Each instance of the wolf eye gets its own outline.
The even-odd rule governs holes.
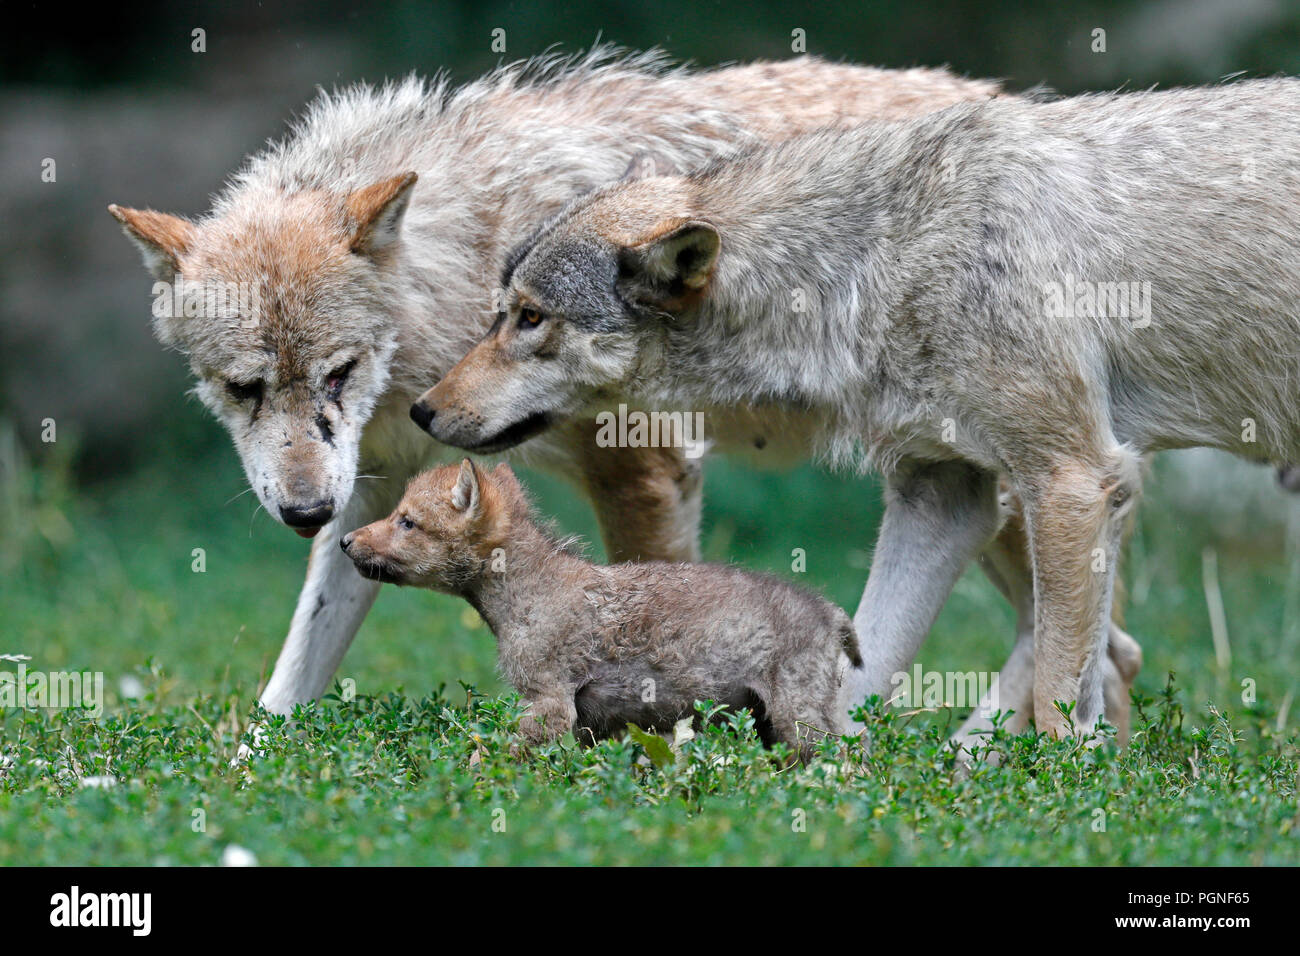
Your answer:
[[[398,523],[399,527],[404,530],[412,530],[415,526],[414,522],[407,516],[403,516],[399,518]]]
[[[539,325],[545,316],[536,308],[531,306],[523,306],[520,311],[520,323],[521,327],[525,325],[532,327]]]
[[[351,372],[356,364],[356,360],[351,360],[333,371],[327,376],[326,385],[327,396],[332,400],[338,400]]]
[[[260,379],[249,383],[240,383],[228,379],[225,384],[226,393],[235,401],[241,403],[252,401],[260,401],[263,390],[263,383]]]

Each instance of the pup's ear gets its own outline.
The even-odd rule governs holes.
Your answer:
[[[629,181],[655,177],[676,175],[677,171],[674,165],[665,157],[652,151],[640,151],[632,157],[620,180]]]
[[[352,192],[346,199],[346,211],[351,222],[350,247],[355,252],[372,255],[383,251],[392,246],[398,238],[402,219],[408,206],[412,191],[418,177],[415,172],[410,171]]]
[[[481,509],[481,502],[478,471],[469,458],[465,458],[462,462],[457,482],[452,491],[451,501],[454,508],[459,511],[465,512],[467,516],[472,518],[477,517]]]
[[[194,238],[196,227],[189,221],[176,216],[151,210],[138,210],[110,204],[107,210],[121,225],[125,234],[139,250],[147,269],[157,280],[171,281],[180,270],[180,258],[186,253]]]
[[[712,225],[704,221],[689,220],[669,225],[647,241],[622,249],[620,265],[624,280],[632,282],[630,292],[636,299],[669,311],[675,311],[697,302],[707,290],[720,249],[720,235]]]

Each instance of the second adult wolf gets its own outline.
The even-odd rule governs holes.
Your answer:
[[[1139,455],[1170,447],[1214,446],[1265,462],[1300,458],[1300,127],[1300,81],[1276,78],[1205,89],[1082,97],[1050,103],[999,101],[960,106],[917,120],[811,134],[690,175],[618,184],[579,201],[520,247],[508,269],[506,311],[487,337],[425,397],[435,437],[455,445],[476,446],[515,423],[573,415],[607,390],[703,409],[747,404],[801,409],[833,456],[863,458],[888,474],[937,462],[965,469],[967,493],[986,503],[968,517],[987,530],[1001,473],[1019,495],[1033,558],[1035,715],[1040,731],[1092,726],[1102,711],[1102,670],[1121,524],[1140,488]],[[1068,718],[1057,702],[1078,702]]]

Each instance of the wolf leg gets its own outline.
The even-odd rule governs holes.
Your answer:
[[[999,711],[1011,714],[1001,725],[1013,734],[1026,728],[1033,711],[1033,637],[1034,617],[1033,584],[1029,545],[1020,504],[1013,494],[1007,493],[1002,496],[1007,516],[996,538],[979,557],[980,566],[1012,606],[1017,618],[1016,645],[989,692],[953,738],[953,745],[966,748],[981,741],[992,728],[992,715]],[[1105,711],[1107,721],[1116,727],[1118,742],[1123,746],[1129,738],[1130,711],[1129,690],[1140,667],[1142,657],[1140,645],[1120,627],[1120,615],[1115,613],[1110,627],[1107,660],[1103,662]],[[1121,599],[1117,593],[1113,601],[1117,610]]]
[[[923,463],[906,462],[887,478],[885,513],[865,590],[854,620],[864,665],[848,671],[845,698],[849,706],[857,706],[870,694],[888,695],[894,673],[907,670],[962,571],[990,540],[998,529],[997,477],[993,474],[962,462]]]
[[[699,458],[688,458],[682,449],[670,447],[653,448],[599,447],[595,444],[595,432],[588,421],[584,430],[573,434],[572,442],[576,447],[581,480],[593,504],[610,561],[698,561],[702,484],[702,470]]]
[[[1112,629],[1111,614],[1115,573],[1124,520],[1140,488],[1140,458],[1129,450],[1116,445],[1111,451],[1088,458],[1059,459],[1020,486],[1033,556],[1035,607],[1034,645],[1035,649],[1034,712],[1038,729],[1059,736],[1089,733],[1102,715],[1105,698],[1106,653]],[[1056,702],[1076,702],[1069,720],[1056,707]]]
[[[577,719],[576,707],[573,696],[574,688],[563,688],[549,687],[543,696],[525,695],[525,710],[519,721],[519,734],[527,744],[538,745],[557,740],[574,727]]]
[[[1110,627],[1104,674],[1104,711],[1108,722],[1116,727],[1118,745],[1126,747],[1131,735],[1131,708],[1130,691],[1142,662],[1142,652],[1139,643],[1112,620]]]
[[[360,483],[343,512],[313,539],[306,579],[285,641],[271,677],[261,695],[261,704],[272,713],[289,714],[295,704],[315,699],[326,690],[378,592],[380,583],[362,577],[337,544],[342,535],[386,515],[396,505],[408,475],[396,475],[388,468],[386,477]]]

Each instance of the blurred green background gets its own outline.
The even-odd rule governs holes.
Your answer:
[[[34,667],[104,670],[118,692],[154,658],[176,696],[234,689],[249,700],[279,651],[305,565],[307,545],[256,511],[227,438],[186,393],[183,361],[153,343],[148,330],[148,279],[104,208],[109,201],[199,215],[224,177],[323,86],[444,70],[464,81],[500,62],[549,50],[576,51],[599,39],[637,49],[653,46],[701,64],[791,56],[792,31],[804,31],[808,53],[884,66],[949,65],[957,72],[1003,78],[1012,90],[1044,84],[1062,92],[1216,81],[1229,73],[1300,74],[1300,4],[1278,0],[1033,4],[1014,2],[712,3],[434,3],[138,4],[131,11],[82,12],[62,26],[43,5],[7,5],[14,18],[0,42],[0,328],[0,652],[31,654]],[[1286,721],[1297,649],[1294,507],[1263,471],[1204,455],[1165,461],[1156,470],[1125,574],[1133,587],[1130,628],[1148,650],[1142,686],[1153,690],[1172,668],[1197,699],[1232,698],[1249,677]],[[708,468],[705,554],[791,575],[791,549],[806,549],[808,582],[853,611],[866,573],[879,512],[877,483],[805,467],[788,474],[762,474],[714,460]],[[461,678],[496,691],[491,638],[459,602],[425,593],[385,593],[342,669],[367,693],[402,685],[415,694]],[[921,657],[927,669],[995,669],[1009,648],[1010,612],[983,579],[971,573],[960,584]],[[1227,668],[1216,667],[1204,598],[1206,551],[1216,555],[1233,656]],[[560,481],[530,473],[526,479],[565,528],[595,537],[588,506]],[[206,53],[191,52],[191,30],[206,31]],[[505,29],[506,54],[490,49],[495,28]],[[206,572],[190,569],[195,547],[206,552]],[[47,157],[58,164],[54,183],[40,179]],[[57,424],[57,442],[40,440],[46,419]],[[1095,29],[1106,30],[1105,53],[1091,50]]]

